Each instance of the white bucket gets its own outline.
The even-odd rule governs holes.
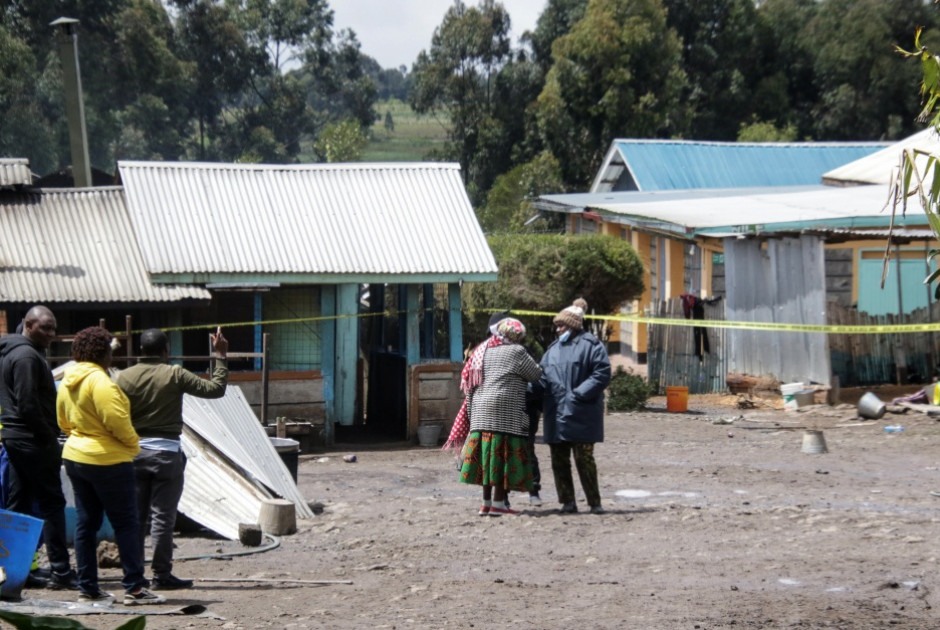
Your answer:
[[[784,409],[789,411],[798,409],[799,403],[798,405],[797,395],[804,389],[804,385],[801,381],[794,383],[781,384],[781,392],[783,396]]]
[[[810,406],[815,404],[815,390],[811,389],[803,389],[795,395],[796,405],[799,408]]]

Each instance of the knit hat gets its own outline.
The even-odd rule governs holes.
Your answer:
[[[554,324],[563,324],[576,331],[582,330],[583,326],[583,317],[587,307],[587,302],[581,298],[577,298],[572,305],[565,308],[556,315],[553,321]]]

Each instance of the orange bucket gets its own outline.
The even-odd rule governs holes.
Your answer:
[[[686,412],[688,400],[688,387],[682,386],[666,386],[666,395],[667,411],[672,412]]]

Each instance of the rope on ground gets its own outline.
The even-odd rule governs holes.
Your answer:
[[[293,579],[250,578],[198,578],[197,581],[202,582],[233,583],[266,583],[289,584],[324,585],[350,585],[354,582],[350,580],[315,580]]]
[[[270,541],[266,546],[261,546],[240,551],[224,552],[208,554],[174,557],[174,561],[180,561],[210,559],[221,559],[255,554],[273,550],[280,546],[280,539],[272,535],[266,533],[262,535]],[[152,558],[145,559],[146,564],[151,562]]]

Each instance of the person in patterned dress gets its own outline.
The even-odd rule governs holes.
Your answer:
[[[543,371],[521,344],[525,336],[525,327],[519,320],[507,317],[497,324],[496,333],[474,350],[462,373],[461,386],[466,394],[465,414],[470,430],[461,454],[460,482],[483,486],[483,502],[478,514],[482,516],[499,516],[518,513],[507,506],[506,499],[508,491],[532,492],[533,488],[533,475],[527,447],[529,422],[525,406],[527,383],[537,382]]]

